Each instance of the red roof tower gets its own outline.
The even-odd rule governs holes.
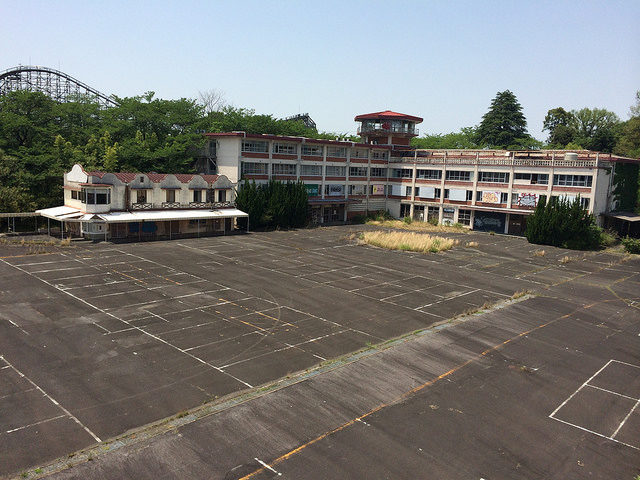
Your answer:
[[[356,116],[354,120],[362,123],[358,129],[358,134],[364,139],[365,143],[372,144],[386,144],[408,146],[411,138],[420,134],[414,126],[424,120],[419,117],[386,110],[384,111],[360,115]]]

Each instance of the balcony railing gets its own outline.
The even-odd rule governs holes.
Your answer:
[[[132,206],[132,210],[149,210],[153,208],[153,204],[151,203],[142,202],[138,203],[133,203]]]
[[[396,150],[391,153],[390,163],[411,163],[437,165],[465,165],[547,167],[593,168],[604,165],[604,163],[610,161],[611,156],[607,154],[596,155],[593,151],[586,154],[581,154],[576,158],[566,158],[564,152],[557,154],[551,151],[527,152],[523,154],[516,152],[471,150],[454,150],[450,151],[438,150]]]
[[[235,202],[227,201],[221,202],[191,202],[187,203],[173,202],[163,202],[159,204],[147,203],[134,203],[130,206],[132,210],[141,210],[164,209],[216,209],[218,208],[233,207]]]
[[[363,134],[402,134],[419,135],[419,129],[414,127],[398,126],[390,126],[387,128],[383,128],[382,125],[361,125],[358,129],[358,135]]]

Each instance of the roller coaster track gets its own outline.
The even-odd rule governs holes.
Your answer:
[[[0,96],[6,95],[10,92],[19,90],[38,91],[44,93],[58,102],[65,102],[73,100],[79,96],[88,96],[104,107],[116,106],[117,102],[114,97],[106,95],[81,82],[65,73],[54,69],[40,66],[19,66],[0,72]]]

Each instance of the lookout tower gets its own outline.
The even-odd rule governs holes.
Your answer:
[[[365,143],[372,144],[384,144],[408,146],[412,137],[418,136],[419,132],[415,125],[422,122],[422,118],[386,110],[384,111],[360,115],[356,116],[354,120],[361,123],[358,129],[358,133],[363,139]]]

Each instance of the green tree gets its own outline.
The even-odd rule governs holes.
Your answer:
[[[618,116],[613,112],[600,108],[588,109],[590,108],[585,108],[578,110],[573,110],[574,122],[573,124],[576,131],[573,141],[583,146],[587,149],[611,153],[616,144],[617,138],[619,134],[620,120]]]
[[[240,186],[237,192],[236,201],[237,207],[249,214],[249,222],[253,229],[265,226],[279,228],[294,228],[306,225],[308,218],[308,196],[306,186],[301,182],[281,182],[273,180],[266,184],[258,186],[253,182],[245,180]]]
[[[489,110],[483,117],[477,131],[478,137],[478,144],[488,147],[514,149],[525,148],[531,141],[527,133],[526,120],[522,112],[522,108],[514,94],[509,89],[502,92],[498,92],[496,96],[492,101]]]
[[[50,144],[55,136],[54,113],[55,102],[43,93],[24,91],[14,91],[0,97],[0,147],[8,150],[21,148],[28,148]]]
[[[412,147],[427,149],[471,149],[480,147],[476,142],[477,136],[477,127],[464,127],[458,132],[453,132],[446,134],[426,134],[422,137],[416,137],[411,140]]]
[[[0,212],[19,212],[33,210],[36,206],[33,195],[29,192],[28,185],[29,178],[25,173],[23,168],[19,159],[15,157],[7,155],[4,151],[0,150]]]
[[[640,116],[640,90],[637,90],[635,96],[635,105],[631,106],[630,109],[630,114],[632,117],[636,117]]]
[[[576,135],[575,120],[573,113],[566,111],[563,107],[558,107],[548,111],[543,124],[543,130],[549,131],[548,144],[553,147],[562,148],[572,142]]]
[[[596,225],[594,216],[582,208],[579,196],[571,202],[565,198],[555,197],[546,202],[543,198],[538,204],[534,213],[528,217],[525,235],[530,243],[549,245],[573,249],[594,249],[600,247],[601,231]]]
[[[631,118],[626,122],[621,125],[619,139],[614,149],[614,153],[631,158],[640,158],[640,90],[636,92],[635,100],[636,102],[630,109]]]

